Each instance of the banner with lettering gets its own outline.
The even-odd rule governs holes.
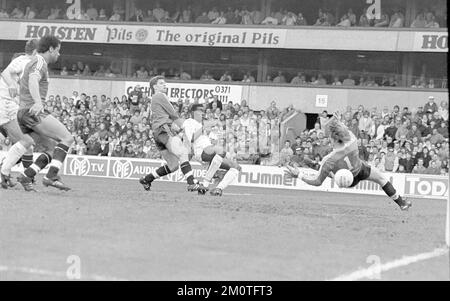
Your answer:
[[[166,45],[177,46],[220,47],[305,49],[380,51],[432,52],[448,52],[448,31],[441,29],[417,32],[407,29],[359,28],[317,27],[313,26],[305,27],[239,26],[197,25],[193,24],[188,26],[175,24],[157,25],[142,23],[103,23],[85,21],[81,22],[68,21],[52,22],[37,20],[21,22],[0,20],[0,28],[8,29],[0,31],[0,39],[11,40],[24,40],[34,38],[39,38],[46,34],[54,34],[63,41],[82,43]]]
[[[340,188],[334,183],[333,179],[327,178],[321,186],[311,186],[298,179],[286,177],[284,169],[274,166],[242,165],[242,170],[238,177],[231,185],[238,186],[261,188],[292,189],[296,190],[317,191],[358,194],[385,195],[380,186],[373,182],[363,181],[353,188]],[[160,160],[108,157],[82,156],[68,155],[61,170],[61,174],[66,175],[136,180],[162,166],[164,162]],[[411,197],[438,199],[446,200],[449,196],[449,178],[444,176],[396,173],[385,173],[400,195]],[[186,182],[180,170],[176,172],[159,179],[164,181],[177,182]],[[205,176],[206,168],[197,162],[191,162],[195,178],[201,178]],[[12,172],[19,172],[23,170],[21,163],[13,168]],[[309,169],[301,169],[312,176],[316,171]],[[6,154],[0,150],[0,162]],[[39,154],[34,154],[36,159]],[[40,172],[45,173],[46,169]]]
[[[200,101],[207,99],[212,96],[217,95],[219,100],[223,103],[228,103],[230,100],[234,103],[240,103],[242,99],[242,92],[243,86],[239,85],[227,84],[223,82],[217,83],[207,83],[203,84],[197,83],[183,83],[169,82],[167,85],[167,94],[170,100],[174,102],[181,98],[183,100],[187,98],[192,101],[194,97],[198,97]],[[128,81],[125,84],[126,89],[125,93],[128,95],[138,84],[143,92],[147,94],[149,93],[149,86],[148,82]]]

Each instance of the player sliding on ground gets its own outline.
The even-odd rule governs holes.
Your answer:
[[[320,164],[320,168],[316,177],[308,177],[304,175],[300,176],[301,180],[310,185],[320,186],[328,176],[333,177],[336,172],[340,169],[347,169],[351,171],[353,175],[353,183],[348,187],[354,187],[361,181],[366,180],[374,182],[380,185],[385,193],[403,210],[406,210],[412,206],[411,202],[397,194],[396,190],[386,177],[377,169],[370,166],[359,158],[359,155],[356,137],[348,129],[344,124],[339,121],[335,114],[325,125],[325,134],[331,138],[333,148],[332,152],[324,157]],[[299,169],[295,167],[288,166],[287,175],[293,177],[298,177],[301,173]]]
[[[179,118],[178,114],[173,107],[166,94],[166,84],[164,76],[155,76],[150,81],[150,90],[152,95],[151,108],[153,133],[156,145],[160,152],[162,157],[166,162],[166,164],[149,174],[139,180],[140,183],[147,191],[151,189],[151,185],[154,180],[176,171],[179,167],[186,178],[188,186],[188,191],[206,191],[206,188],[202,185],[194,178],[191,166],[189,162],[189,150],[177,134],[181,127],[183,120]]]
[[[33,186],[33,180],[37,173],[49,164],[49,169],[47,173],[43,178],[42,182],[44,186],[51,186],[61,190],[71,190],[61,180],[58,173],[67,155],[68,150],[73,141],[72,135],[64,125],[47,111],[43,107],[42,101],[45,100],[48,90],[49,81],[48,70],[48,64],[56,62],[60,55],[61,41],[53,35],[45,35],[39,41],[36,56],[26,65],[20,83],[20,99],[19,110],[17,116],[18,121],[23,133],[32,134],[34,140],[45,148],[45,151],[37,158],[35,162],[20,175],[17,180],[23,186],[26,191],[36,191]]]
[[[202,183],[205,188],[208,188],[216,172],[220,169],[227,170],[223,178],[217,186],[210,191],[210,194],[216,196],[221,196],[224,189],[236,179],[239,174],[241,167],[236,163],[226,158],[221,147],[212,146],[210,139],[202,133],[202,129],[203,112],[200,106],[197,106],[192,113],[193,117],[185,120],[182,127],[184,131],[179,133],[183,136],[183,140],[192,150],[193,158],[200,162],[210,163]],[[207,191],[199,191],[200,195]]]
[[[23,74],[25,67],[32,59],[35,56],[38,45],[38,39],[28,40],[25,46],[25,54],[20,54],[12,59],[11,63],[2,71],[0,78],[0,127],[5,137],[8,136],[14,144],[8,151],[4,159],[0,165],[0,186],[5,189],[15,186],[11,179],[10,173],[12,168],[21,157],[25,169],[33,163],[32,145],[34,144],[33,138],[26,134],[23,134],[17,120],[17,113],[19,109],[19,81]]]

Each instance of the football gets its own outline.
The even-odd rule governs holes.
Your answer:
[[[352,184],[353,180],[353,175],[351,171],[347,169],[341,169],[337,171],[334,177],[335,183],[341,188],[345,188],[349,187]]]

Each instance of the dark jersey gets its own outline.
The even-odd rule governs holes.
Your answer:
[[[152,129],[156,129],[165,124],[171,124],[175,120],[179,118],[178,113],[177,113],[166,95],[162,93],[157,93],[152,97],[151,104],[151,111]]]
[[[359,157],[359,152],[356,137],[352,134],[350,134],[351,138],[349,142],[345,143],[342,147],[333,149],[334,150],[323,158],[320,164],[319,174],[317,178],[312,180],[308,180],[304,181],[309,184],[318,186],[322,184],[325,179],[330,175],[330,172],[336,173],[340,169],[348,169],[352,172],[353,176],[357,175],[361,169],[362,163],[361,159]]]

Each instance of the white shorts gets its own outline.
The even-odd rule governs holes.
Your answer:
[[[1,126],[7,123],[16,119],[17,119],[17,114],[19,107],[19,105],[14,101],[0,98],[0,126]]]
[[[204,149],[207,147],[212,145],[209,138],[207,136],[203,135],[200,135],[195,141],[193,145],[194,157],[194,159],[200,162],[202,162],[201,155],[202,154]]]

